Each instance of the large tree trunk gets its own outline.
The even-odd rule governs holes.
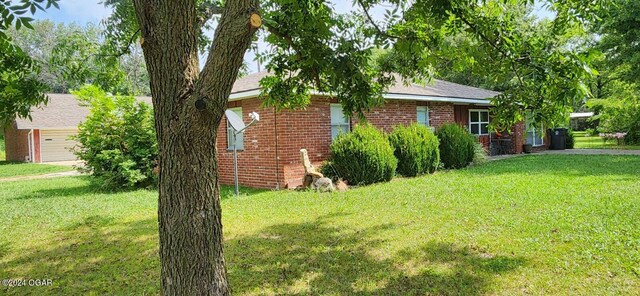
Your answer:
[[[198,64],[197,38],[200,30],[200,22],[197,17],[195,0],[133,0],[142,36],[142,46],[150,77],[159,150],[159,207],[158,211],[162,290],[165,295],[230,295],[223,255],[223,244],[216,151],[216,132],[227,104],[228,97],[256,28],[249,25],[250,15],[257,10],[257,0],[240,0],[228,1],[220,19],[208,60],[201,73]]]

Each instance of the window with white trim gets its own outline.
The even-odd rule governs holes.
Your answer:
[[[489,114],[488,110],[469,110],[469,130],[471,134],[478,135],[488,135],[489,133],[488,127],[489,123]]]
[[[350,128],[350,122],[348,117],[344,115],[342,105],[340,104],[330,104],[331,128],[331,136],[332,140],[336,138],[339,134],[349,132]]]
[[[542,125],[536,128],[535,122],[531,113],[527,111],[525,123],[527,132],[526,143],[531,145],[534,146],[544,146],[544,129]]]
[[[417,113],[417,122],[425,126],[430,126],[429,119],[429,112],[428,107],[424,106],[418,106],[416,107]]]
[[[244,134],[242,133],[235,135],[235,131],[227,119],[227,136],[228,150],[233,150],[234,138],[235,140],[236,146],[236,150],[243,150],[244,148]],[[241,118],[243,118],[242,111],[242,107],[237,107],[235,108],[228,108],[235,113]]]

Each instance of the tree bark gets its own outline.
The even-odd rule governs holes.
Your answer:
[[[250,16],[258,10],[258,0],[241,0],[227,1],[218,25],[208,59],[202,71],[199,69],[197,40],[201,24],[197,17],[195,0],[133,0],[142,36],[141,41],[149,74],[155,115],[155,123],[159,148],[159,205],[158,212],[162,290],[164,295],[230,295],[223,255],[223,245],[216,147],[217,128],[227,105],[228,98],[256,28],[249,25]]]

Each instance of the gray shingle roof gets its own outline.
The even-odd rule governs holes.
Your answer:
[[[435,79],[430,83],[423,85],[414,84],[410,85],[404,85],[400,79],[396,77],[396,84],[390,87],[387,93],[392,94],[413,95],[439,97],[452,98],[477,99],[487,99],[498,95],[500,93],[493,91]],[[268,72],[264,71],[248,75],[236,81],[232,90],[232,94],[247,91],[256,90],[260,89],[259,82],[262,78],[268,75]]]
[[[32,120],[16,118],[17,129],[57,129],[74,128],[89,115],[89,108],[79,105],[74,95],[70,94],[48,94],[49,100],[48,104],[31,108],[31,114]],[[151,97],[138,97],[137,99],[146,103],[151,104]]]

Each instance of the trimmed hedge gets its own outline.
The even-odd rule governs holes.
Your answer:
[[[463,168],[469,165],[473,160],[475,152],[475,144],[478,140],[464,128],[456,124],[446,124],[438,129],[437,134],[439,141],[440,159],[446,169],[454,169]]]
[[[415,123],[408,126],[396,126],[389,136],[389,140],[394,149],[394,155],[398,160],[397,173],[403,176],[412,177],[435,172],[440,162],[439,145],[438,138],[426,126]]]
[[[567,130],[567,135],[565,141],[565,149],[574,149],[575,143],[575,136],[572,130],[570,129]]]
[[[397,165],[397,161],[394,155],[394,151],[387,138],[381,131],[370,125],[359,125],[352,132],[339,135],[333,142],[330,147],[330,157],[321,170],[326,176],[334,179],[339,178],[346,180],[351,185],[366,185],[381,182],[391,181],[395,173]]]

